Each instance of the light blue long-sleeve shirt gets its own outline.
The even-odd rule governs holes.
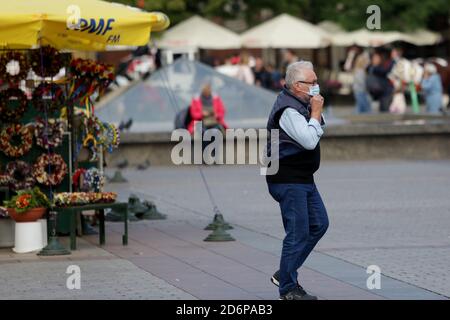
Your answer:
[[[422,80],[421,86],[425,96],[426,105],[427,107],[427,111],[435,113],[439,112],[442,105],[443,90],[442,85],[441,79],[439,74],[432,74],[429,78]]]
[[[281,128],[293,139],[307,150],[313,150],[316,146],[323,134],[323,129],[325,126],[325,121],[323,121],[324,125],[321,125],[315,118],[311,118],[308,123],[305,117],[296,110],[292,108],[286,108],[281,115],[279,123]],[[322,120],[324,120],[323,115],[322,116]]]

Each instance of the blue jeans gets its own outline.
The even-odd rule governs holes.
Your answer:
[[[356,109],[358,113],[370,113],[371,111],[371,105],[368,94],[369,93],[362,91],[358,92],[354,92],[354,96],[356,104]]]
[[[435,94],[431,95],[425,96],[426,107],[426,111],[429,113],[440,113],[440,111],[442,107],[442,95],[438,94]]]
[[[325,233],[329,225],[327,212],[315,184],[278,184],[268,183],[270,195],[279,203],[281,210],[283,224],[286,234],[283,243],[280,265],[280,284],[279,289],[280,295],[286,294],[297,286],[298,269],[300,268],[315,246]]]

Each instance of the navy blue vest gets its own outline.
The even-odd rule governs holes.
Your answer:
[[[295,109],[309,121],[311,117],[310,110],[310,105],[292,94],[287,88],[284,88],[277,98],[270,113],[267,125],[268,132],[267,145],[267,154],[271,156],[272,145],[278,142],[279,156],[279,170],[277,174],[265,176],[268,182],[277,183],[313,183],[313,174],[318,168],[320,164],[320,146],[319,142],[314,150],[307,150],[289,136],[279,125],[279,121],[284,110],[289,107]],[[279,129],[279,141],[275,140],[270,133],[272,129]]]

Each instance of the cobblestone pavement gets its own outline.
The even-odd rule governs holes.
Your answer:
[[[192,300],[193,296],[171,285],[148,272],[141,269],[127,260],[121,259],[80,239],[79,244],[81,249],[66,257],[37,257],[34,253],[24,254],[14,254],[6,249],[0,249],[0,300],[16,299],[20,300],[29,299],[48,299],[52,300],[67,299],[104,299],[108,300],[129,299],[137,300],[142,299],[170,299],[174,300],[183,299]],[[67,286],[68,277],[74,272],[67,274],[68,267],[74,265],[80,267],[80,289],[69,290]]]
[[[316,178],[316,182],[326,205],[330,219],[330,228],[315,252],[331,257],[365,268],[370,265],[378,265],[384,275],[450,298],[450,199],[449,195],[450,179],[450,161],[366,161],[362,162],[324,162]],[[220,208],[229,222],[249,231],[277,239],[272,250],[276,253],[283,234],[278,207],[268,194],[263,177],[259,175],[258,167],[244,166],[216,166],[203,168]],[[155,201],[159,208],[169,214],[169,221],[200,221],[195,223],[206,223],[212,218],[212,210],[199,174],[195,167],[180,167],[176,168],[152,167],[146,171],[125,170],[124,174],[132,183],[111,185],[111,189],[120,190],[125,199],[129,193],[135,193],[144,198]]]
[[[202,229],[212,220],[212,210],[197,167],[151,167],[145,171],[130,169],[123,172],[129,183],[108,185],[108,189],[118,192],[122,200],[126,200],[131,192],[143,199],[154,201],[160,211],[168,215],[168,220],[130,222],[129,246],[121,246],[122,223],[107,223],[106,245],[98,248],[98,236],[84,236],[78,240],[79,249],[64,257],[39,257],[34,254],[14,254],[8,249],[0,249],[0,299],[267,299],[278,299],[277,289],[268,280],[278,266],[283,232],[278,205],[269,197],[263,177],[259,175],[259,168],[248,166],[214,166],[203,169],[220,209],[234,228],[230,231],[236,242],[210,243],[202,241],[210,232]],[[299,280],[308,291],[322,299],[443,299],[450,297],[450,283],[448,276],[450,269],[450,198],[447,193],[450,182],[450,162],[379,161],[375,162],[324,162],[316,180],[326,205],[330,219],[330,229],[301,269]],[[366,285],[367,276],[366,267],[374,264],[382,268],[381,290],[369,290]],[[81,270],[81,290],[68,290],[66,285],[68,265],[78,265]]]

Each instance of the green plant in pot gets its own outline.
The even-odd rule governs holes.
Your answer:
[[[51,205],[49,200],[45,194],[37,187],[32,189],[22,190],[18,191],[16,195],[8,201],[5,201],[4,204],[7,209],[8,213],[11,218],[17,222],[33,222],[41,219]]]

